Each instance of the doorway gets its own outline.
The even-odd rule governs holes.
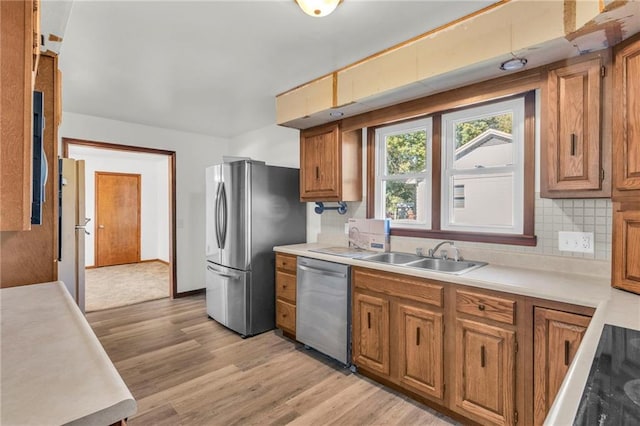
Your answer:
[[[96,204],[95,213],[97,226],[95,240],[95,267],[101,267],[140,262],[141,206],[141,175],[137,174],[106,172],[95,172],[95,196]]]
[[[147,283],[152,285],[143,291],[148,300],[163,297],[178,298],[176,278],[175,152],[162,150],[67,138],[62,138],[64,157],[94,159],[94,167],[87,163],[87,215],[93,214],[92,226],[89,230],[94,235],[88,235],[86,263],[87,289],[90,284],[88,279],[101,281],[106,290],[107,307],[118,306],[111,293],[115,292],[130,304],[142,301],[132,288]]]

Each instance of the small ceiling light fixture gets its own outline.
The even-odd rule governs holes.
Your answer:
[[[328,15],[333,12],[336,8],[343,0],[295,0],[299,7],[307,14],[314,17],[323,17]]]
[[[341,117],[345,114],[344,113],[340,111],[334,110],[335,111],[330,111],[329,115],[332,117]]]
[[[504,62],[500,65],[500,69],[506,71],[511,71],[520,69],[524,67],[527,63],[527,59],[523,58],[514,57],[513,59],[508,60]]]

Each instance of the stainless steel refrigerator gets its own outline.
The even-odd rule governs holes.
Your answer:
[[[206,303],[208,316],[243,336],[250,336],[275,328],[275,293],[274,289],[275,259],[273,247],[277,245],[298,243],[306,241],[306,204],[299,202],[299,170],[285,167],[268,166],[263,162],[244,160],[212,166],[206,169]]]
[[[59,232],[58,245],[58,280],[63,281],[67,289],[82,311],[85,312],[85,225],[89,220],[85,215],[85,161],[64,158],[59,160],[59,219],[58,226]]]

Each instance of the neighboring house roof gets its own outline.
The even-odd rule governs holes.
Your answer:
[[[455,150],[454,159],[458,160],[472,152],[478,148],[498,145],[507,144],[512,142],[512,135],[495,129],[488,129],[467,143]]]

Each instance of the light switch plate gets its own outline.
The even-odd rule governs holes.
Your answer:
[[[594,234],[591,232],[573,232],[559,231],[558,236],[558,247],[560,251],[580,252],[587,253],[594,253]]]

